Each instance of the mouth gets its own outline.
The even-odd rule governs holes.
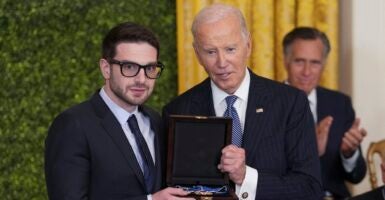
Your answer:
[[[312,83],[312,80],[308,79],[303,79],[298,82],[303,85],[308,85]]]
[[[225,80],[229,78],[231,74],[232,73],[220,73],[216,74],[217,77],[223,80]]]
[[[130,88],[130,89],[134,96],[141,96],[145,93],[146,89],[145,87],[134,87]]]

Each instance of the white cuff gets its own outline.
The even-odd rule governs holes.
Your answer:
[[[240,200],[254,200],[256,195],[257,186],[258,178],[258,171],[255,169],[248,166],[246,166],[246,172],[244,181],[243,181],[242,185],[240,185],[236,184],[236,194]]]
[[[343,166],[346,172],[348,173],[352,172],[356,165],[357,160],[358,160],[359,155],[359,151],[358,148],[350,158],[345,158],[341,152],[340,154],[342,161]]]
[[[152,200],[152,195],[150,194],[148,195],[147,196],[147,200]]]

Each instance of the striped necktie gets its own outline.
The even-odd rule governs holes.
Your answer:
[[[237,97],[233,95],[231,96],[227,96],[226,98],[227,108],[224,114],[224,117],[228,117],[232,118],[232,144],[237,145],[235,146],[241,147],[242,145],[242,135],[243,135],[239,117],[237,112],[233,105],[237,99]]]

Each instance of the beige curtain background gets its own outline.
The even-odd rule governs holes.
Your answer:
[[[293,28],[299,26],[312,26],[317,28],[326,33],[330,40],[332,49],[330,54],[321,79],[321,85],[333,89],[338,89],[338,0],[229,0],[177,0],[177,36],[178,70],[178,92],[181,93],[192,87],[207,77],[207,75],[203,68],[199,64],[194,54],[192,46],[192,35],[190,29],[194,17],[199,10],[207,5],[218,2],[229,4],[239,8],[243,13],[246,19],[248,28],[251,32],[253,47],[251,56],[248,65],[256,74],[279,81],[286,80],[286,74],[283,63],[283,56],[281,43],[283,36]]]

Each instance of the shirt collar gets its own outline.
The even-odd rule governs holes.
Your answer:
[[[316,98],[316,90],[314,87],[309,94],[308,97],[309,102],[316,103],[317,99]],[[289,80],[285,80],[284,82],[285,84],[289,85],[291,84],[287,81]]]
[[[128,112],[111,100],[112,99],[108,96],[103,87],[100,91],[99,93],[101,97],[107,105],[111,111],[117,119],[121,125],[125,124],[130,116],[133,114],[139,113],[138,112],[138,107],[136,106],[134,111],[132,113]]]
[[[312,89],[308,96],[308,99],[311,104],[316,105],[317,101],[316,96],[316,89],[314,89],[316,88]]]
[[[240,99],[246,102],[248,97],[250,82],[250,75],[248,70],[246,68],[245,76],[238,89],[235,91],[233,95],[237,96]],[[211,79],[211,87],[213,96],[213,100],[214,106],[219,104],[224,101],[225,98],[230,95],[216,86],[214,82]]]

